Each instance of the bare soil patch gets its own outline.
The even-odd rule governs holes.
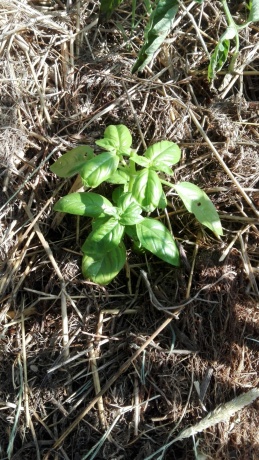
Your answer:
[[[187,1],[189,12],[182,6],[176,26],[148,68],[138,75],[132,75],[131,70],[142,42],[146,15],[143,3],[137,4],[135,26],[131,23],[132,3],[125,1],[108,22],[98,24],[99,5],[94,1],[73,2],[69,11],[61,0],[48,1],[0,0],[0,160],[2,192],[0,196],[0,291],[0,459],[23,459],[147,459],[153,454],[155,459],[259,459],[258,412],[259,400],[254,397],[228,417],[229,403],[239,396],[258,389],[259,341],[258,277],[259,269],[258,229],[259,179],[259,91],[258,24],[251,25],[240,33],[241,50],[238,60],[243,72],[231,75],[226,85],[226,71],[221,71],[212,89],[205,76],[208,60],[225,23],[219,2],[205,2],[202,6]],[[132,132],[135,147],[142,151],[141,131],[147,145],[165,139],[177,142],[182,149],[182,160],[175,170],[175,181],[188,180],[198,185],[208,193],[220,213],[224,230],[223,239],[218,239],[188,214],[171,190],[167,190],[168,214],[161,218],[170,225],[181,248],[182,264],[178,270],[149,255],[137,254],[129,249],[127,266],[109,286],[101,287],[82,278],[80,248],[90,228],[88,219],[57,215],[52,208],[56,199],[78,188],[78,181],[58,179],[48,168],[61,154],[79,144],[94,145],[108,124],[125,124]],[[223,415],[223,420],[175,442],[170,442],[188,427],[195,426],[215,409]],[[164,311],[157,309],[153,296],[164,306]],[[205,49],[197,33],[198,27],[206,44]],[[226,167],[217,160],[215,149]],[[236,2],[229,3],[236,12]],[[111,189],[101,191],[109,196]]]

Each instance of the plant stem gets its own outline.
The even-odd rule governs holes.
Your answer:
[[[129,160],[129,170],[130,178],[128,187],[128,191],[131,192],[132,190],[133,185],[136,173],[136,169],[135,162],[130,159]],[[130,158],[135,153],[132,149],[130,156]]]
[[[236,24],[229,9],[227,2],[227,0],[221,0],[221,1],[227,20],[229,26],[233,26],[236,27]]]
[[[160,182],[165,185],[169,186],[170,188],[174,188],[175,187],[174,184],[171,183],[165,180],[161,179],[160,178]]]
[[[235,30],[235,38],[234,36],[235,42],[235,50],[231,59],[229,66],[229,71],[232,72],[234,71],[235,62],[236,62],[239,52],[239,41],[238,26],[235,22],[229,9],[227,2],[227,0],[221,0],[221,2],[228,24],[228,26],[234,28]]]

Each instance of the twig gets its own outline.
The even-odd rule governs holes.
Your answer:
[[[57,449],[64,441],[67,437],[77,426],[80,422],[96,404],[100,396],[102,396],[121,375],[129,368],[132,363],[145,349],[164,328],[171,322],[172,318],[167,318],[162,324],[133,355],[133,356],[128,359],[121,367],[117,373],[112,376],[97,395],[92,400],[89,404],[76,419],[72,422],[70,426],[60,437],[56,442],[53,447],[53,449]]]
[[[67,358],[69,355],[69,349],[67,346],[69,338],[68,325],[68,321],[66,301],[65,286],[65,282],[62,274],[57,264],[52,252],[48,243],[44,237],[38,225],[35,221],[34,225],[34,229],[53,267],[61,283],[61,303],[62,323],[63,341],[63,345],[65,349],[65,354]],[[27,205],[25,203],[24,208],[29,218],[33,221],[33,216],[30,211]]]
[[[23,298],[22,307],[21,319],[22,341],[22,346],[23,368],[23,376],[24,380],[23,387],[24,400],[26,420],[27,427],[29,427],[31,431],[36,451],[37,460],[41,460],[40,451],[35,431],[31,418],[30,414],[29,405],[29,390],[28,383],[27,366],[26,343],[25,331],[24,318],[24,300]]]
[[[101,389],[97,363],[97,358],[99,357],[99,353],[100,347],[96,348],[98,349],[90,348],[89,353],[91,369],[93,377],[95,391],[96,395],[100,393]],[[105,414],[103,400],[102,396],[100,396],[97,403],[98,410],[100,422],[102,428],[104,431],[107,427],[107,423],[105,418]],[[99,319],[97,327],[97,339],[98,343],[100,341],[100,337],[102,334],[103,317],[103,313],[101,312],[100,311],[99,318]]]

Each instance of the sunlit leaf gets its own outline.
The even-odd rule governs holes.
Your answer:
[[[118,245],[121,241],[123,234],[124,230],[124,226],[119,223],[117,219],[112,217],[100,225],[96,225],[85,241],[81,249],[85,253],[92,257],[103,254],[111,250]]]
[[[150,160],[143,156],[137,155],[139,154],[133,153],[135,154],[131,155],[130,159],[136,163],[137,164],[143,167],[149,167],[150,161]]]
[[[84,185],[88,187],[96,187],[113,175],[117,169],[119,161],[119,157],[115,155],[110,152],[105,152],[98,155],[92,159],[86,162],[80,171],[81,178]]]
[[[129,192],[122,194],[118,202],[118,207],[121,214],[120,216],[120,220],[119,221],[121,225],[134,225],[144,219],[141,215],[142,210],[141,206],[137,203],[133,196],[130,192]]]
[[[259,0],[252,0],[252,3],[251,8],[249,14],[248,21],[251,22],[255,22],[259,21]]]
[[[115,184],[127,184],[129,181],[130,177],[128,171],[119,169],[117,169],[107,180],[108,183]]]
[[[102,254],[98,258],[98,254],[91,256],[84,254],[82,262],[82,268],[83,276],[100,285],[105,285],[109,283],[113,280],[123,267],[125,263],[126,259],[126,253],[125,246],[121,243],[105,254]]]
[[[227,59],[229,51],[230,44],[230,40],[226,39],[228,40],[221,40],[216,47],[213,53],[212,53],[208,69],[208,77],[209,81],[214,79],[217,72],[221,70]]]
[[[176,191],[182,200],[186,208],[189,212],[193,213],[199,222],[213,231],[217,235],[223,235],[223,231],[217,210],[210,199],[206,193],[197,186],[191,183],[187,182],[183,182],[174,186]]]
[[[58,176],[64,178],[72,177],[74,175],[78,173],[87,160],[91,159],[93,156],[93,151],[90,147],[86,145],[82,145],[75,148],[62,155],[54,164],[50,166],[50,170]]]
[[[104,211],[106,207],[112,206],[111,202],[107,199],[101,195],[90,192],[75,192],[61,198],[54,206],[55,211],[63,212],[76,215],[92,217],[94,218],[105,215]]]
[[[179,254],[177,246],[172,236],[168,230],[160,221],[150,218],[144,218],[141,222],[136,225],[136,229],[138,238],[141,244],[144,248],[148,250],[159,258],[168,263],[175,266],[179,266]]]
[[[131,149],[130,149],[132,142],[132,137],[130,132],[128,128],[124,125],[111,125],[106,128],[104,135],[104,139],[98,140],[96,142],[97,145],[111,151],[113,150],[120,155],[125,154],[129,155]]]
[[[164,41],[167,35],[170,31],[175,17],[178,11],[179,5],[177,0],[159,0],[157,4],[155,9],[150,16],[149,21],[145,30],[145,40],[143,45],[140,51],[136,62],[132,69],[132,73],[143,70],[146,65],[150,62],[154,54],[160,46]]]
[[[175,143],[168,141],[163,141],[156,143],[149,147],[143,155],[150,161],[149,166],[150,167],[156,170],[165,172],[166,173],[170,173],[172,172],[170,168],[175,163],[179,162],[181,156],[181,152],[179,147]]]
[[[157,174],[155,171],[148,169],[143,169],[137,173],[132,189],[132,194],[141,207],[148,212],[152,212],[158,205],[160,201],[162,194],[162,186]]]
[[[162,192],[162,196],[161,194],[160,200],[158,206],[158,208],[163,210],[164,209],[167,207],[167,199],[165,194],[163,190]]]

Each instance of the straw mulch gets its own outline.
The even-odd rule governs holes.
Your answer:
[[[0,424],[0,459],[145,459],[149,458],[182,459],[259,459],[258,415],[259,313],[258,305],[259,239],[258,227],[259,181],[259,91],[258,24],[251,25],[240,33],[241,49],[237,64],[239,71],[229,77],[224,69],[216,79],[214,88],[209,86],[206,76],[208,58],[225,26],[220,2],[184,2],[170,35],[150,65],[141,74],[132,75],[131,70],[143,40],[146,13],[142,1],[137,4],[135,22],[132,27],[132,2],[124,2],[110,20],[98,25],[99,2],[84,0],[74,2],[52,1],[0,0],[0,155],[2,192],[0,196],[1,285]],[[109,286],[101,287],[82,278],[80,249],[90,225],[89,220],[54,214],[53,204],[60,197],[77,188],[76,180],[61,180],[51,173],[48,167],[63,153],[79,144],[94,145],[108,124],[126,124],[132,132],[135,147],[142,151],[141,131],[147,145],[163,139],[176,141],[182,149],[182,160],[175,170],[175,180],[189,180],[203,188],[211,197],[222,219],[225,235],[219,240],[186,213],[170,189],[166,190],[169,206],[164,221],[171,225],[182,250],[184,263],[178,270],[150,256],[128,252],[128,265]],[[158,307],[153,295],[164,308],[185,305],[172,317]],[[235,16],[242,20],[242,2]],[[229,2],[235,11],[237,2]]]

